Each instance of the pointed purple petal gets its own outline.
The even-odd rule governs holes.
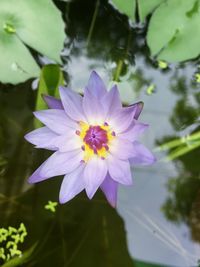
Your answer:
[[[135,118],[137,120],[142,111],[144,104],[142,101],[139,102],[129,106],[130,107],[134,107],[135,109],[134,119]]]
[[[114,208],[116,207],[117,199],[118,183],[116,182],[112,179],[111,178],[109,174],[108,173],[105,179],[101,185],[101,189],[106,197],[111,206]]]
[[[118,110],[122,108],[122,106],[120,98],[119,92],[116,85],[114,85],[109,92],[108,92],[103,96],[102,101],[103,106],[106,112],[106,118],[108,118],[109,119],[112,115],[113,114]]]
[[[44,180],[46,180],[46,178],[42,177],[40,174],[41,170],[46,162],[47,160],[41,165],[40,166],[40,167],[36,169],[36,171],[28,178],[28,182],[31,184],[43,181]]]
[[[126,131],[132,122],[132,121],[134,117],[135,111],[135,107],[126,107],[117,111],[111,118],[107,120],[108,123],[113,129],[116,133],[120,133]]]
[[[144,146],[140,143],[136,141],[133,142],[134,151],[135,155],[129,160],[131,164],[147,165],[151,165],[151,164],[155,163],[156,159],[152,153]]]
[[[112,156],[113,155],[109,155],[108,160],[108,167],[109,173],[112,179],[119,183],[126,185],[131,185],[132,183],[132,179],[131,174],[130,165],[128,160],[121,160]]]
[[[149,126],[148,124],[141,123],[136,120],[134,120],[131,124],[127,130],[119,134],[119,137],[130,141],[132,142],[136,140]]]
[[[33,144],[38,148],[45,148],[51,150],[57,150],[57,148],[52,142],[58,135],[56,134],[48,128],[47,127],[44,127],[37,129],[25,135],[24,138],[29,142]]]
[[[89,123],[90,124],[101,124],[105,122],[105,111],[103,108],[103,106],[99,100],[86,88],[85,91],[83,99],[83,107],[87,120]]]
[[[114,139],[109,147],[109,150],[112,155],[117,158],[124,160],[126,160],[130,158],[134,155],[134,149],[133,144],[129,141],[118,137]]]
[[[46,161],[40,172],[40,174],[42,177],[49,178],[55,176],[63,175],[71,172],[77,168],[80,164],[80,160],[81,161],[83,157],[83,152],[80,150],[78,149],[73,151],[62,153],[57,151]]]
[[[61,87],[59,87],[59,90],[62,103],[66,112],[69,117],[76,121],[85,121],[85,118],[82,107],[82,97],[77,93],[67,88]]]
[[[99,99],[100,98],[107,92],[105,85],[100,76],[94,71],[93,71],[90,76],[87,87],[88,89],[92,95]]]
[[[56,133],[61,134],[66,133],[70,127],[75,129],[77,128],[77,124],[76,122],[71,120],[66,114],[64,110],[52,109],[48,110],[46,110],[38,111],[34,112],[35,117],[41,121],[44,124],[51,130]]]
[[[42,95],[43,98],[47,105],[50,109],[64,109],[63,105],[62,104],[61,100],[60,100],[48,95]]]
[[[71,173],[65,176],[62,183],[59,196],[59,200],[61,204],[65,203],[72,199],[84,189],[83,174],[84,166],[82,163],[78,168]]]
[[[66,152],[71,151],[76,149],[81,148],[82,144],[82,142],[80,136],[76,135],[74,130],[71,129],[63,135],[61,135],[57,136],[54,140],[54,145],[58,148],[60,152]]]
[[[93,157],[87,162],[84,171],[84,180],[86,192],[89,198],[91,199],[94,195],[97,190],[102,183],[106,176],[107,172],[107,168],[106,161],[101,159],[97,157]]]

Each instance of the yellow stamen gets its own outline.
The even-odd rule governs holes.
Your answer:
[[[101,158],[104,159],[107,157],[108,153],[108,148],[112,141],[115,137],[113,134],[113,131],[108,124],[98,125],[99,126],[100,126],[102,130],[106,131],[107,137],[107,142],[105,145],[107,146],[100,148],[102,149],[97,149],[96,154],[95,151],[84,141],[85,135],[86,137],[87,132],[91,126],[91,125],[88,124],[84,122],[80,121],[79,123],[80,127],[80,135],[79,135],[83,143],[84,151],[84,159],[83,157],[84,162],[86,162],[94,156],[96,155]]]

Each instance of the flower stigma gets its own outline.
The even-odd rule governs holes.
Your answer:
[[[79,121],[80,130],[75,133],[80,137],[83,144],[81,148],[84,152],[84,156],[83,161],[86,162],[92,157],[95,155],[99,156],[103,161],[106,157],[107,157],[109,149],[109,147],[112,141],[115,137],[116,136],[115,132],[111,129],[108,123],[106,122],[102,125],[90,125],[86,123],[81,121],[80,123]]]

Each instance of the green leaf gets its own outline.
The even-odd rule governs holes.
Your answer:
[[[42,97],[44,94],[53,96],[57,97],[60,95],[59,94],[58,90],[59,86],[64,84],[64,79],[63,74],[58,65],[51,64],[49,65],[45,65],[42,69],[40,77],[38,91],[38,95],[36,105],[36,110],[38,110],[46,108],[46,105]]]
[[[200,53],[200,10],[200,0],[192,0],[188,1],[182,0],[168,0],[159,6],[154,13],[151,19],[148,31],[147,39],[148,45],[150,48],[152,56],[158,56],[159,59],[164,60],[171,62],[177,62],[186,60],[197,57]]]
[[[59,96],[59,94],[58,90],[59,86],[64,84],[64,79],[63,74],[58,65],[51,64],[49,65],[45,65],[42,70],[41,73],[39,82],[38,93],[37,98],[36,105],[35,109],[38,110],[46,109],[47,107],[42,97],[42,95],[49,95],[57,97]],[[39,120],[35,120],[35,125],[36,127],[40,127],[42,125],[37,121]]]
[[[122,13],[126,15],[134,22],[135,20],[136,4],[135,0],[112,0],[112,2],[117,9]]]
[[[10,83],[15,84],[26,80],[32,77],[39,77],[39,67],[26,46],[30,47],[36,50],[40,53],[59,63],[61,62],[60,57],[60,51],[62,50],[65,37],[64,28],[64,23],[62,20],[60,13],[51,0],[18,0],[16,5],[16,0],[0,0],[0,55],[1,53],[0,62],[0,81],[4,83]]]
[[[145,19],[147,15],[148,15],[160,4],[165,0],[138,0],[138,8],[140,20],[142,22],[144,22]]]

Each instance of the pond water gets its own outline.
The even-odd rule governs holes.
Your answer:
[[[34,127],[32,112],[35,106],[37,91],[32,89],[32,81],[14,86],[0,84],[0,227],[12,226],[17,228],[23,222],[26,227],[28,234],[20,248],[28,260],[24,259],[21,266],[87,266],[112,267],[131,266],[142,267],[165,266],[190,267],[197,266],[200,258],[200,181],[199,148],[172,161],[165,161],[168,152],[157,152],[156,147],[168,140],[192,133],[198,129],[200,109],[200,86],[194,82],[194,74],[198,66],[197,60],[177,65],[171,65],[165,70],[159,69],[155,61],[149,57],[149,52],[145,42],[146,25],[135,25],[131,29],[127,18],[114,9],[107,1],[100,1],[98,6],[95,1],[79,1],[55,3],[61,10],[66,23],[66,31],[68,36],[62,55],[64,73],[67,85],[80,92],[87,81],[91,71],[96,70],[109,86],[112,77],[118,80],[121,97],[126,105],[143,100],[144,108],[140,120],[149,124],[150,128],[141,141],[154,152],[158,160],[154,166],[136,168],[132,170],[134,184],[130,187],[120,187],[116,210],[110,207],[100,191],[96,194],[93,200],[89,202],[84,192],[65,205],[58,205],[55,213],[44,207],[50,201],[58,201],[59,188],[62,177],[57,177],[32,186],[27,183],[28,176],[48,157],[49,153],[35,148],[24,140],[24,135]],[[48,59],[36,56],[39,63],[47,63]],[[94,27],[90,28],[93,17]],[[96,18],[93,16],[96,8]],[[30,251],[36,244],[36,248]]]

